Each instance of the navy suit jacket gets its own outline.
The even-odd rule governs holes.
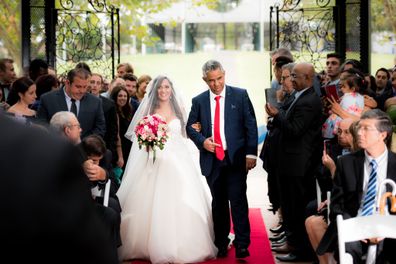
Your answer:
[[[79,112],[77,117],[80,123],[82,130],[81,138],[83,138],[89,135],[94,134],[100,135],[103,139],[106,129],[104,115],[102,107],[102,101],[97,97],[91,94],[87,93],[80,101],[80,107]],[[52,91],[42,95],[41,98],[41,104],[38,110],[38,118],[49,122],[54,114],[60,111],[68,111],[64,90],[60,89],[61,90]]]
[[[226,92],[224,110],[224,131],[227,144],[227,150],[231,163],[238,164],[245,166],[246,162],[246,155],[257,155],[258,136],[256,119],[253,107],[246,90],[229,86],[225,86]],[[209,176],[212,170],[213,162],[215,158],[215,154],[204,149],[203,144],[206,138],[212,137],[212,127],[211,114],[210,95],[208,90],[193,98],[192,105],[188,120],[186,129],[188,135],[200,151],[200,163],[202,175]],[[190,126],[197,122],[201,122],[201,132],[198,132]]]

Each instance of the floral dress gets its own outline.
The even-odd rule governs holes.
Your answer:
[[[360,116],[364,108],[364,98],[361,94],[354,92],[346,93],[342,96],[341,100],[340,105],[344,110],[351,114],[355,115]],[[322,127],[322,136],[325,138],[333,138],[337,133],[338,128],[340,121],[343,119],[337,115],[333,113],[327,119],[324,123]]]

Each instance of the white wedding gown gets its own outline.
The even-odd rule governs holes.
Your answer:
[[[121,260],[138,259],[144,259],[149,260],[153,263],[194,263],[216,257],[217,250],[213,243],[213,227],[210,202],[210,194],[206,185],[193,158],[187,144],[187,139],[181,135],[181,124],[178,119],[174,119],[168,124],[170,136],[163,150],[156,150],[156,158],[153,164],[153,152],[147,153],[145,149],[139,150],[136,142],[133,143],[132,150],[121,185],[117,194],[121,203],[122,213],[121,231],[122,245],[119,250],[119,256]]]

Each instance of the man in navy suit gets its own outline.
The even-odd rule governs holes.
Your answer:
[[[203,79],[211,89],[193,98],[192,105],[187,124],[187,133],[200,151],[200,160],[201,172],[206,177],[212,196],[212,211],[214,224],[215,244],[218,248],[218,257],[226,257],[229,241],[228,237],[230,230],[230,220],[229,201],[231,205],[231,214],[234,226],[235,236],[234,244],[237,258],[244,258],[249,256],[248,247],[250,243],[250,226],[248,216],[248,203],[246,194],[247,186],[246,181],[248,171],[256,166],[258,136],[256,120],[254,110],[246,90],[225,85],[225,71],[219,62],[211,60],[203,64]],[[199,132],[194,129],[192,125],[200,122],[201,128]]]
[[[68,111],[74,112],[81,125],[82,131],[81,137],[83,138],[91,134],[96,134],[104,137],[106,129],[105,121],[102,107],[102,103],[100,99],[91,94],[87,93],[89,80],[91,75],[87,70],[80,68],[76,69],[72,69],[68,74],[64,89],[54,91],[44,94],[41,98],[41,104],[38,110],[38,117],[48,123],[54,114],[60,111]],[[75,110],[73,111],[73,104],[75,104]]]

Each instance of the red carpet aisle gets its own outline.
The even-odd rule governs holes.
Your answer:
[[[274,259],[271,251],[269,242],[264,223],[262,218],[260,209],[256,208],[250,208],[249,212],[249,216],[251,227],[251,244],[249,250],[251,256],[243,260],[236,260],[235,255],[235,251],[233,247],[229,250],[227,258],[221,259],[217,259],[205,262],[199,264],[231,264],[238,263],[261,264],[275,264]],[[132,264],[147,264],[150,262],[140,261],[132,261]]]

